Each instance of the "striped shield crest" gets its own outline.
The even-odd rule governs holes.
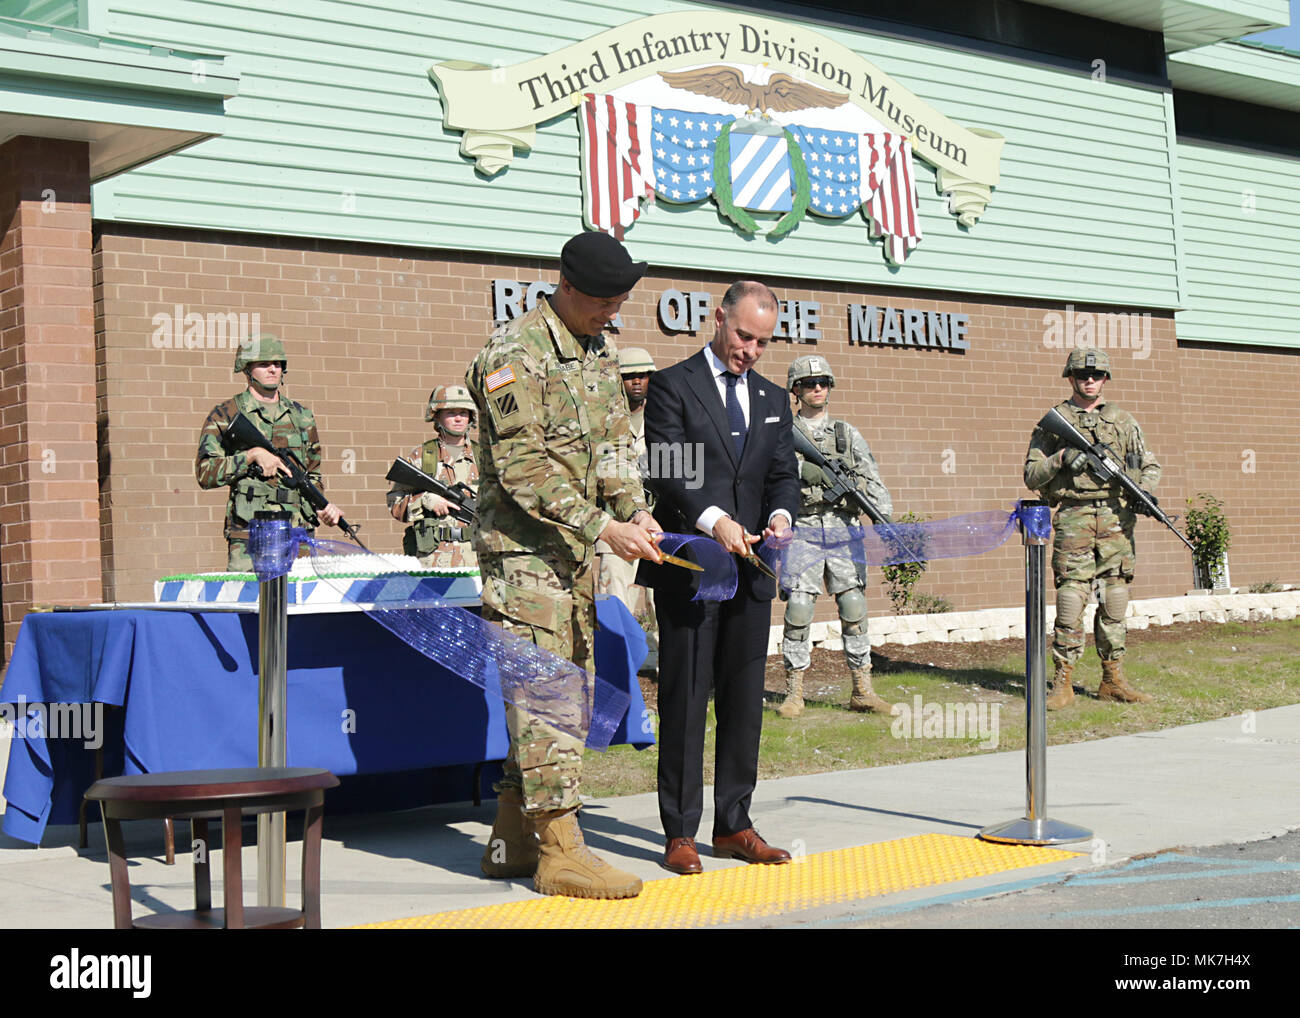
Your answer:
[[[751,211],[784,212],[792,209],[793,177],[785,136],[781,133],[759,134],[737,124],[730,133],[731,143],[730,170],[734,205]]]

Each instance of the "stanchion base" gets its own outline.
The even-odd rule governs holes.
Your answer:
[[[1020,818],[983,828],[976,837],[990,842],[1036,845],[1051,845],[1092,840],[1093,831],[1048,818],[1035,820]]]

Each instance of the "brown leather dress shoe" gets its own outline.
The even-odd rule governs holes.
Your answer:
[[[751,863],[785,863],[791,860],[790,854],[784,850],[768,845],[753,827],[725,837],[715,837],[713,841],[713,855],[718,858],[739,858]]]
[[[702,867],[694,839],[682,837],[671,839],[667,842],[663,863],[664,868],[681,875],[698,874],[702,872]]]

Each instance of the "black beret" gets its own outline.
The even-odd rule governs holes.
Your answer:
[[[634,262],[622,244],[612,236],[599,232],[584,232],[573,237],[564,245],[561,255],[561,269],[563,277],[582,293],[590,297],[607,298],[623,294],[631,290],[647,270],[647,262]]]

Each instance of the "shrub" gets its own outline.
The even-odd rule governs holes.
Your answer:
[[[1231,541],[1230,529],[1223,511],[1224,504],[1211,493],[1203,491],[1186,500],[1187,507],[1186,522],[1187,536],[1195,547],[1193,559],[1198,574],[1208,587],[1220,586],[1223,575],[1223,562]]]
[[[894,542],[885,537],[886,545],[899,547],[917,555],[919,560],[883,566],[882,573],[887,593],[895,614],[904,614],[915,599],[914,589],[928,567],[928,562],[918,557],[925,554],[925,534],[920,528],[906,526],[924,522],[926,517],[907,511],[894,519],[902,539]]]

